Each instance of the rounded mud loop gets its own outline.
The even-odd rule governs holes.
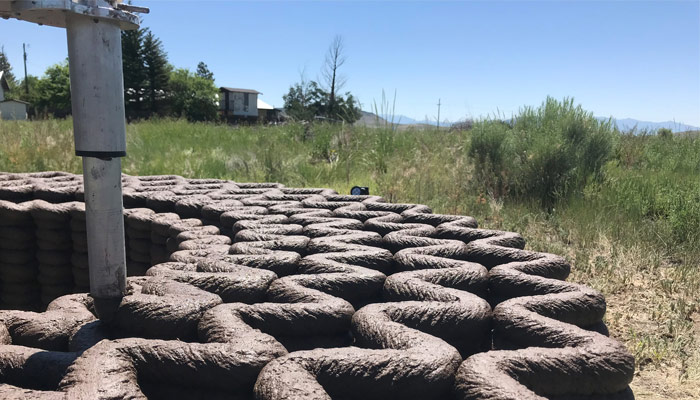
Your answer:
[[[96,314],[99,319],[106,323],[112,322],[121,302],[123,297],[100,298],[92,296],[89,296],[93,299],[94,309]]]

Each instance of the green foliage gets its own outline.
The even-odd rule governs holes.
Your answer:
[[[128,120],[131,120],[145,116],[143,109],[143,100],[147,79],[147,74],[144,60],[143,59],[143,44],[145,29],[130,30],[122,31],[121,35],[122,43],[122,55],[124,86],[125,113]]]
[[[73,145],[73,128],[71,118],[65,119],[50,119],[38,122],[28,121],[1,121],[0,126],[0,171],[16,172],[33,171],[60,170],[76,173],[81,173],[81,159],[74,156]]]
[[[168,63],[167,56],[163,48],[162,42],[147,28],[122,32],[122,51],[123,63],[125,110],[127,119],[130,120],[158,115],[162,116],[167,114],[168,110],[167,100],[169,79],[172,68]]]
[[[40,101],[40,95],[38,90],[40,78],[28,74],[27,79],[27,85],[29,89],[28,94],[25,88],[25,80],[23,79],[19,82],[13,91],[13,96],[21,100],[29,103],[28,108],[28,113],[31,118],[37,115],[37,105]]]
[[[361,113],[356,100],[348,91],[344,96],[340,95],[335,95],[335,101],[331,104],[331,98],[329,93],[319,86],[317,82],[313,81],[307,82],[303,80],[291,86],[287,94],[283,96],[285,112],[291,117],[298,121],[311,121],[315,118],[319,117],[323,119],[328,119],[332,121],[341,121],[352,123],[359,119]]]
[[[327,123],[297,124],[269,127],[240,127],[162,119],[128,125],[128,157],[124,160],[125,172],[133,174],[157,174],[174,173],[192,177],[228,178],[245,181],[266,180],[292,185],[332,187],[344,193],[354,184],[371,186],[372,193],[384,195],[397,201],[427,202],[439,212],[488,212],[488,203],[499,204],[494,198],[498,190],[504,193],[507,207],[529,206],[531,197],[518,197],[512,186],[518,184],[512,176],[527,177],[517,157],[507,157],[518,144],[509,124],[496,121],[477,123],[471,131],[435,135],[431,130],[395,130],[390,125],[379,129]],[[591,225],[594,233],[602,229],[632,240],[643,238],[654,241],[661,237],[671,250],[678,245],[687,250],[700,245],[700,138],[676,136],[666,139],[653,135],[642,136],[622,135],[616,142],[614,154],[600,171],[600,179],[590,177],[582,190],[567,203],[561,202],[550,216],[563,215]],[[37,123],[3,124],[0,151],[0,170],[41,170],[40,165],[74,170],[71,124],[50,120]],[[210,96],[215,90],[210,82],[186,70],[175,70],[172,81],[187,88],[194,82],[208,83]],[[544,144],[538,143],[531,151],[544,160],[548,158],[569,166]],[[188,105],[207,103],[190,99],[182,100],[184,111]],[[539,165],[551,165],[538,160]],[[545,177],[550,171],[540,171]],[[464,157],[465,150],[471,161]]]
[[[170,76],[170,105],[173,115],[184,117],[191,121],[211,121],[217,119],[217,90],[212,81],[208,79],[198,76],[185,69],[175,69]]]
[[[36,90],[37,96],[35,108],[39,113],[53,115],[54,117],[63,118],[71,114],[70,72],[67,61],[52,66],[47,69],[44,75],[36,84]]]
[[[347,92],[343,95],[336,94],[333,103],[328,103],[325,108],[325,116],[333,120],[340,120],[348,123],[352,123],[358,120],[361,115],[361,111],[359,107],[358,102],[350,92]],[[322,99],[330,98],[326,92],[321,92]]]
[[[344,53],[344,42],[341,36],[336,35],[328,49],[321,73],[326,86],[319,85],[316,81],[306,81],[302,73],[301,81],[292,85],[287,94],[283,96],[285,112],[296,121],[311,121],[315,119],[322,119],[331,122],[340,122],[353,123],[360,118],[361,112],[357,101],[349,91],[343,95],[339,93],[345,82],[345,77],[339,74],[339,70],[344,64],[346,60]]]
[[[214,81],[214,77],[213,72],[211,72],[208,68],[207,64],[203,62],[199,62],[197,67],[196,74],[198,76],[205,79],[209,80],[213,82]]]
[[[13,89],[16,84],[16,79],[12,71],[12,67],[8,60],[4,50],[4,47],[0,47],[0,71],[4,71],[4,77],[7,81],[11,89]]]
[[[700,245],[700,181],[696,178],[700,173],[700,140],[696,137],[666,137],[650,135],[643,136],[623,135],[616,151],[615,163],[607,167],[608,180],[598,193],[602,202],[631,219],[642,221],[647,225],[653,226],[665,242],[696,246]]]
[[[512,183],[511,179],[515,166],[513,152],[513,144],[514,138],[508,125],[499,121],[485,121],[475,124],[471,132],[471,140],[468,155],[475,163],[473,180],[477,182],[481,190],[497,198],[501,198],[507,194]]]
[[[291,86],[287,94],[283,95],[284,105],[285,112],[293,119],[299,121],[312,121],[315,116],[320,114],[320,106],[317,101],[320,89],[317,83],[313,81],[308,82],[302,79],[302,81]]]
[[[600,122],[589,112],[584,111],[581,106],[575,106],[572,99],[557,100],[549,98],[538,108],[524,107],[515,118],[513,125],[498,121],[487,120],[475,124],[471,145],[468,154],[475,163],[475,182],[484,191],[498,198],[511,196],[538,201],[544,208],[551,209],[555,203],[581,191],[590,180],[601,180],[603,166],[612,154],[616,133],[611,121]]]
[[[170,74],[172,68],[168,63],[167,56],[164,50],[160,39],[156,38],[151,31],[147,29],[143,41],[142,59],[145,67],[146,83],[145,92],[147,100],[145,106],[146,110],[149,115],[164,115],[164,103],[167,97]]]
[[[672,135],[673,134],[671,130],[667,128],[661,128],[657,131],[657,135],[661,137],[671,137]]]

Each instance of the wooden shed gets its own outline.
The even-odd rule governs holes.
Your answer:
[[[27,120],[27,107],[29,103],[19,100],[10,99],[6,97],[6,93],[8,93],[10,89],[9,84],[5,76],[4,71],[0,71],[0,118],[4,120]]]
[[[221,94],[220,99],[220,111],[226,120],[246,120],[253,121],[257,120],[259,115],[258,106],[258,95],[262,93],[252,89],[233,88],[227,87],[220,87]]]

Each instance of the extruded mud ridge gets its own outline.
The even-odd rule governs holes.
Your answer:
[[[211,179],[187,179],[177,176],[123,177],[129,290],[110,326],[96,319],[90,298],[81,176],[58,172],[27,174],[0,174],[0,300],[5,311],[0,311],[0,398],[81,399],[162,398],[306,399],[630,399],[634,360],[620,343],[608,337],[603,318],[606,302],[601,294],[585,286],[565,282],[570,265],[560,256],[523,250],[525,243],[519,234],[479,229],[472,217],[433,214],[425,205],[391,204],[376,196],[342,196],[331,190],[287,188],[278,184],[247,184]]]

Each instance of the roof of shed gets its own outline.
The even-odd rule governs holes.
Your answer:
[[[251,89],[236,88],[224,87],[220,87],[220,91],[225,92],[223,91],[234,92],[249,93],[258,94],[262,94],[261,92]]]
[[[9,83],[8,83],[4,73],[4,71],[0,70],[0,84],[4,90],[9,90]]]
[[[10,99],[6,99],[8,100],[0,101],[0,103],[6,103],[13,102],[28,105],[32,104],[30,103],[22,100]]]
[[[259,97],[257,100],[257,108],[260,110],[273,110],[274,108],[260,99]]]

